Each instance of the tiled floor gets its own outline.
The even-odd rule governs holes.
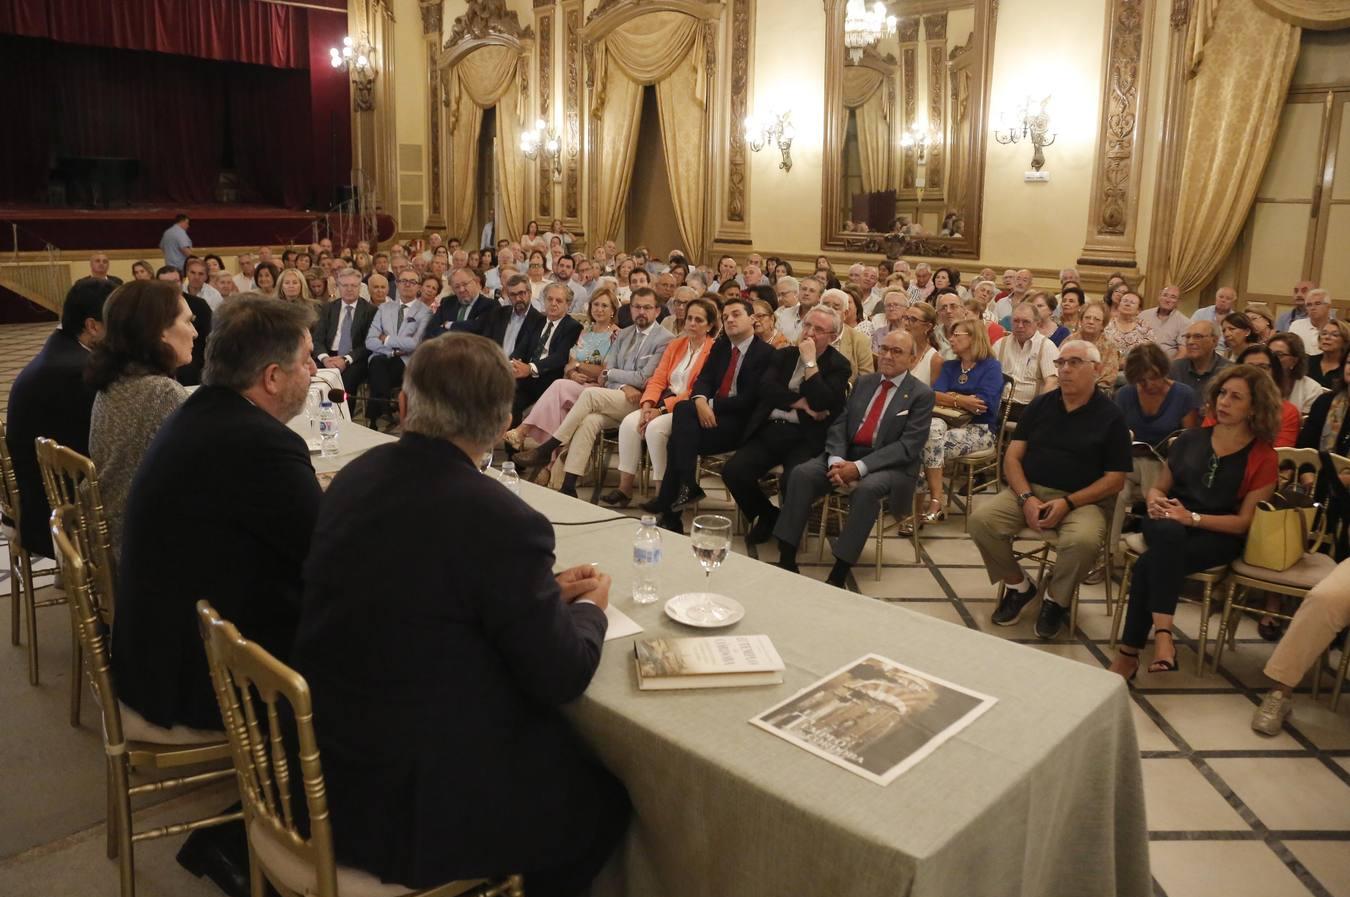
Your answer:
[[[1350,897],[1350,695],[1337,712],[1301,693],[1290,726],[1270,740],[1251,732],[1248,721],[1265,685],[1260,670],[1272,647],[1258,638],[1252,621],[1245,621],[1219,675],[1194,676],[1194,642],[1199,616],[1197,604],[1182,604],[1177,619],[1182,670],[1167,675],[1141,673],[1132,693],[1145,782],[1156,894],[1168,897]],[[63,720],[66,652],[64,610],[55,608],[43,614],[43,686],[34,690],[24,682],[23,649],[0,647],[0,702],[10,719],[26,714],[25,724],[0,727],[0,759],[24,797],[0,811],[0,895],[115,894],[115,868],[101,856],[101,767],[91,707],[86,709],[83,729],[71,730]],[[922,556],[916,566],[909,542],[888,535],[881,581],[872,578],[870,546],[855,572],[858,591],[904,608],[1088,664],[1108,663],[1109,624],[1101,586],[1084,588],[1078,631],[1049,644],[1035,639],[1029,615],[1011,629],[989,625],[994,594],[959,515],[924,532]],[[142,896],[219,893],[183,873],[172,861],[174,839],[137,849]],[[13,375],[42,343],[49,325],[0,326],[0,408],[4,408]],[[802,550],[804,574],[823,580],[828,566],[814,564],[815,544]],[[7,588],[0,582],[0,607],[8,603]],[[197,797],[210,810],[217,795]],[[775,560],[777,550],[765,546],[764,556]],[[50,768],[63,761],[70,770]]]

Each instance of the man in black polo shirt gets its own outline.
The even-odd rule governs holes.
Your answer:
[[[1068,613],[1074,589],[1094,565],[1111,514],[1099,504],[1119,494],[1132,467],[1129,432],[1117,406],[1094,387],[1101,368],[1099,351],[1090,343],[1078,340],[1064,342],[1056,363],[1060,388],[1033,399],[1024,413],[1005,455],[1004,467],[1008,488],[971,515],[969,530],[984,559],[991,581],[1004,583],[1004,593],[991,619],[995,625],[1012,626],[1038,591],[1038,584],[1027,577],[1013,557],[1011,542],[1023,528],[1057,532],[1056,565],[1034,628],[1038,638],[1054,638]]]

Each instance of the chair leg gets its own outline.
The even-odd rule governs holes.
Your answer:
[[[83,661],[82,648],[77,631],[72,626],[72,661],[70,695],[70,725],[74,728],[79,728],[80,724],[83,672]]]
[[[1337,709],[1347,676],[1347,672],[1350,672],[1350,644],[1342,647],[1342,656],[1333,688],[1330,708],[1334,713]]]
[[[1072,641],[1077,628],[1077,620],[1081,587],[1076,584],[1071,597],[1070,605],[1068,637]]]
[[[1114,607],[1113,592],[1113,553],[1107,544],[1104,551],[1104,558],[1103,562],[1104,572],[1103,586],[1105,602],[1105,611],[1107,615],[1111,615]]]
[[[1226,591],[1215,655],[1213,663],[1213,670],[1217,675],[1226,643],[1233,643],[1233,634],[1237,628],[1233,619],[1235,598],[1239,593],[1239,586],[1235,583],[1230,583]]]
[[[831,496],[827,494],[823,499],[821,508],[820,521],[817,540],[817,563],[824,562],[827,522],[830,511]]]
[[[1197,678],[1202,678],[1204,674],[1204,668],[1206,656],[1207,638],[1213,590],[1213,584],[1205,581],[1202,594],[1201,613],[1198,637],[1196,671]]]
[[[11,644],[17,646],[21,642],[19,634],[20,624],[20,590],[18,580],[18,566],[16,554],[12,544],[8,544],[10,579],[11,614]]]
[[[1130,581],[1133,573],[1134,559],[1127,554],[1122,573],[1122,582],[1112,621],[1109,647],[1115,650],[1120,634],[1120,630],[1129,591]]]
[[[116,825],[114,849],[110,831],[110,852],[115,849],[120,871],[121,897],[134,897],[135,890],[134,871],[134,856],[132,844],[132,828],[128,774],[125,758],[119,757],[109,759],[111,789],[109,797],[111,803],[109,821],[109,826]]]
[[[37,686],[40,680],[37,647],[36,605],[32,579],[32,567],[30,555],[24,550],[20,555],[20,566],[22,570],[22,581],[21,586],[27,619],[26,623],[29,676],[30,685]]]
[[[884,522],[886,507],[884,501],[879,507],[874,527],[875,531],[875,567],[874,580],[880,582],[883,564],[883,548]]]
[[[969,533],[969,521],[973,511],[973,491],[974,471],[973,467],[967,465],[966,487],[965,496],[966,506],[963,521],[964,532]]]

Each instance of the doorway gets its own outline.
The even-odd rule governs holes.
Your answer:
[[[646,246],[654,260],[665,260],[673,249],[680,249],[688,255],[688,249],[683,247],[670,190],[668,168],[663,146],[658,103],[655,86],[644,86],[638,137],[628,199],[625,210],[624,245],[629,247]]]

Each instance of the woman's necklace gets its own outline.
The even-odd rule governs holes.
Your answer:
[[[959,361],[961,372],[957,380],[959,385],[964,385],[968,383],[969,379],[969,372],[975,367],[977,363],[972,363],[967,367],[965,361]]]

